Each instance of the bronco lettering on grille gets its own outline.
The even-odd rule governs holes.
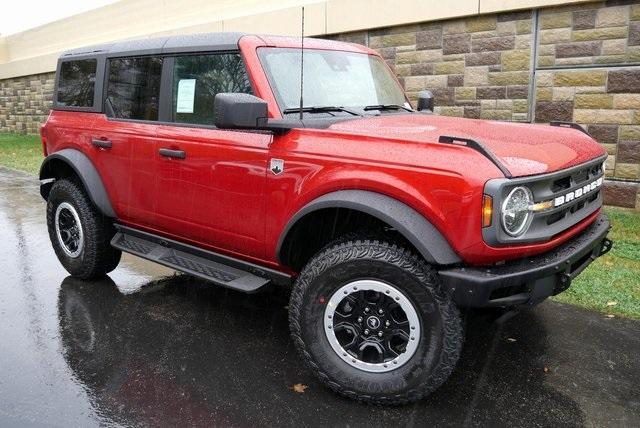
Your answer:
[[[554,207],[557,207],[567,203],[584,196],[588,193],[602,186],[603,182],[603,178],[601,177],[596,180],[590,183],[583,186],[583,187],[567,193],[565,195],[559,196],[554,199]]]

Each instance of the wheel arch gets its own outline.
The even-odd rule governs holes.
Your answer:
[[[280,235],[276,249],[276,256],[279,262],[284,265],[291,265],[288,260],[288,254],[295,238],[296,227],[314,214],[322,210],[333,209],[345,209],[362,213],[394,229],[416,249],[427,262],[440,265],[447,265],[461,262],[460,258],[437,228],[427,219],[414,209],[402,202],[389,196],[375,192],[360,190],[340,190],[326,194],[315,199],[304,206],[291,218]]]
[[[53,182],[57,179],[73,176],[77,177],[88,194],[91,201],[104,216],[115,218],[116,215],[102,180],[95,166],[87,156],[78,150],[74,149],[64,149],[46,157],[41,166],[39,176],[41,181],[40,192],[43,198],[47,201]]]

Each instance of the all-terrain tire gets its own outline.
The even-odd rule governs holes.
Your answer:
[[[70,179],[55,180],[47,200],[47,222],[50,239],[57,257],[65,269],[74,277],[84,279],[91,279],[101,277],[115,269],[119,263],[121,256],[121,252],[110,245],[110,241],[115,233],[112,219],[104,216],[97,210],[90,200],[83,187],[77,181]],[[80,219],[83,235],[81,252],[73,257],[66,253],[57,235],[55,224],[56,211],[63,202],[71,205]]]
[[[326,386],[340,394],[359,401],[376,404],[402,404],[419,400],[434,391],[447,380],[459,359],[464,337],[463,327],[458,309],[441,287],[436,271],[420,257],[400,246],[380,240],[363,238],[353,239],[338,239],[335,244],[327,246],[309,261],[294,284],[289,307],[289,319],[292,338],[302,357],[309,367]],[[325,332],[325,308],[331,296],[345,285],[359,280],[374,280],[392,285],[408,298],[418,315],[420,323],[420,340],[414,354],[402,366],[390,371],[375,373],[361,370],[347,363],[334,351]]]

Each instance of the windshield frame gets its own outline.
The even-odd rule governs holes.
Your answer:
[[[272,94],[276,102],[280,116],[284,118],[290,115],[283,113],[289,108],[285,103],[275,84],[276,79],[269,68],[265,66],[264,59],[261,51],[269,49],[296,50],[300,50],[299,48],[270,46],[260,46],[256,51],[256,55]],[[396,76],[382,57],[375,53],[354,52],[346,50],[334,49],[304,48],[305,52],[312,51],[321,51],[342,52],[345,54],[351,54],[364,55],[372,57],[381,62],[383,66],[388,72],[397,88],[403,95],[406,105],[413,109],[413,107],[404,89]],[[305,104],[304,108],[313,107],[325,107],[323,106],[311,106]],[[366,106],[355,107],[349,106],[345,108],[356,108],[361,109]],[[362,110],[363,115],[366,115],[367,111]],[[358,117],[349,115],[355,119]],[[298,108],[299,106],[293,107]]]

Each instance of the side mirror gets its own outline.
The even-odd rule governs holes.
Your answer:
[[[253,95],[241,93],[217,93],[214,99],[214,125],[219,128],[225,129],[232,128],[239,128],[252,129],[265,127],[268,119],[268,109],[267,102]]]
[[[418,93],[418,97],[417,110],[420,111],[427,110],[433,112],[434,106],[434,101],[432,92],[427,90],[423,90]]]

